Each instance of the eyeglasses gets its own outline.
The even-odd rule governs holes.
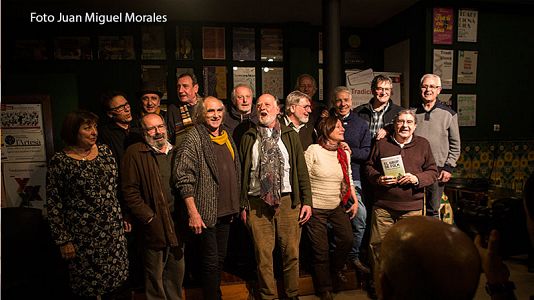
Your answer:
[[[407,125],[411,125],[414,124],[414,120],[396,120],[396,124],[401,125],[402,125],[406,123]]]
[[[305,110],[310,110],[311,112],[312,108],[311,105],[306,105],[294,104],[295,106],[299,106],[303,108]]]
[[[439,88],[441,86],[429,85],[423,85],[422,87],[421,85],[421,90],[435,90]]]
[[[157,132],[161,132],[165,130],[166,129],[166,125],[165,124],[161,124],[156,126],[150,127],[145,129],[147,133],[151,134],[155,134],[157,129]]]
[[[113,108],[110,108],[109,111],[111,111],[119,113],[124,111],[128,109],[129,111],[130,107],[130,105],[128,102],[124,104]]]
[[[375,90],[379,92],[390,92],[391,90],[391,88],[387,88],[377,87]]]

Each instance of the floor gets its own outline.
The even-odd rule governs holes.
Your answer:
[[[511,272],[510,280],[514,282],[516,286],[516,290],[515,293],[518,299],[527,299],[534,300],[534,273],[528,273],[526,263],[527,265],[527,255],[519,256],[509,258],[505,262]],[[367,295],[365,291],[359,290],[342,291],[334,295],[334,300],[363,300],[370,299]],[[484,287],[486,281],[484,275],[482,275],[476,295],[474,299],[477,300],[487,300],[491,298],[486,293]],[[312,300],[319,299],[319,297],[313,296],[301,296],[299,300]]]

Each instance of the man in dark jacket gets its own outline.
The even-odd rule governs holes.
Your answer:
[[[385,137],[387,134],[387,130],[393,130],[393,118],[403,108],[393,103],[393,102],[390,98],[392,91],[392,81],[390,77],[382,75],[376,75],[372,81],[371,86],[373,97],[370,101],[355,108],[355,112],[368,123],[371,134],[371,138],[374,140],[378,140]]]
[[[283,124],[277,117],[280,111],[276,98],[268,93],[258,97],[257,107],[259,122],[258,126],[250,129],[243,136],[240,147],[240,157],[242,162],[241,217],[250,226],[254,242],[257,264],[259,292],[262,299],[274,299],[277,291],[273,268],[273,251],[276,243],[282,250],[282,258],[284,274],[284,288],[288,299],[298,299],[299,259],[299,246],[301,230],[300,226],[308,221],[311,215],[311,189],[308,172],[301,144],[297,133]]]
[[[424,188],[434,183],[437,177],[437,167],[428,141],[424,138],[413,135],[416,125],[416,118],[414,112],[410,110],[401,110],[395,119],[395,133],[376,142],[366,166],[366,172],[370,182],[374,187],[373,192],[375,203],[373,207],[371,226],[371,249],[373,253],[373,258],[376,264],[376,252],[389,228],[399,220],[411,216],[422,215],[424,192]],[[405,172],[402,176],[385,176],[382,159],[399,155]]]
[[[239,84],[234,87],[231,96],[231,105],[226,110],[224,118],[224,128],[232,137],[238,147],[241,138],[248,129],[256,125],[258,120],[257,116],[256,109],[253,103],[253,92],[251,88],[248,84]]]
[[[145,277],[145,293],[147,299],[182,299],[182,284],[184,273],[184,263],[180,237],[177,233],[174,218],[175,214],[175,204],[171,185],[172,165],[175,154],[173,147],[167,140],[166,126],[162,117],[154,113],[148,113],[141,120],[145,139],[145,143],[137,143],[129,147],[124,156],[121,168],[123,196],[134,217],[138,220],[142,227],[137,231],[142,235],[141,239],[143,248]]]

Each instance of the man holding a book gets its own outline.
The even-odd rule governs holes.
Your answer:
[[[376,142],[366,165],[366,171],[369,181],[373,186],[373,194],[375,201],[373,208],[371,226],[371,238],[370,243],[373,259],[376,262],[379,247],[385,235],[391,226],[399,220],[411,216],[421,215],[424,204],[424,187],[431,185],[437,179],[437,169],[429,143],[425,138],[412,135],[417,125],[414,112],[410,110],[401,110],[394,120],[394,133]]]

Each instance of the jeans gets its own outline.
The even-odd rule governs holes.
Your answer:
[[[316,292],[332,291],[332,280],[331,271],[340,271],[343,267],[347,254],[351,249],[353,234],[349,220],[349,216],[345,212],[343,207],[339,206],[334,209],[314,209],[311,217],[307,224],[307,234],[309,238],[313,255],[314,285]],[[331,230],[336,247],[330,259],[327,232],[327,222],[331,226]]]
[[[202,269],[201,274],[204,299],[210,300],[221,299],[222,295],[220,288],[221,274],[223,268],[227,250],[227,244],[229,235],[231,216],[218,218],[217,222],[213,227],[204,228],[199,236],[201,248],[197,250],[202,251]]]
[[[354,180],[354,184],[356,192],[358,199],[358,208],[356,216],[351,220],[351,223],[353,235],[353,239],[352,248],[347,257],[352,260],[359,259],[360,248],[361,244],[364,234],[366,226],[366,221],[367,213],[366,208],[363,202],[362,194],[361,181],[359,180]],[[350,198],[345,208],[350,208],[354,202],[352,198]]]
[[[439,210],[441,202],[442,195],[444,191],[445,184],[437,181],[431,185],[426,187],[425,191],[426,199],[426,215],[435,218],[439,218]]]
[[[169,247],[161,250],[145,249],[144,257],[145,279],[145,292],[147,300],[160,299],[165,300],[182,299],[182,282],[183,282],[185,266],[182,251],[176,251]],[[178,252],[180,252],[178,257]]]

